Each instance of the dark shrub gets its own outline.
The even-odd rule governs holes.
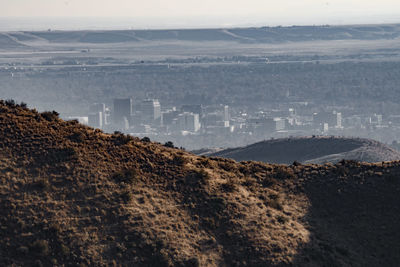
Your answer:
[[[275,168],[274,173],[274,177],[278,179],[291,179],[295,178],[295,175],[292,169],[285,167],[279,166]]]
[[[205,167],[209,167],[210,165],[210,160],[205,156],[201,156],[201,158],[199,160],[201,165]]]
[[[123,145],[129,143],[129,142],[134,140],[132,136],[127,135],[120,133],[114,135],[114,139],[115,143],[119,145]]]
[[[295,161],[291,164],[294,166],[299,166],[302,164],[300,162],[296,161]]]
[[[165,147],[174,148],[175,148],[173,142],[171,141],[167,141],[164,145]]]
[[[203,169],[199,169],[201,170],[197,171],[197,178],[202,181],[204,182],[208,180],[210,177],[208,172]]]
[[[277,210],[283,210],[283,206],[282,205],[279,201],[278,199],[273,199],[275,200],[271,200],[268,202],[268,206]]]
[[[187,164],[187,160],[184,157],[179,155],[175,155],[173,158],[172,162],[173,164],[179,166],[183,166],[186,162]]]
[[[46,111],[41,113],[41,116],[48,121],[53,121],[57,119],[59,115],[59,113],[55,111]]]
[[[133,198],[133,197],[132,193],[128,190],[126,190],[122,192],[121,195],[121,199],[126,203],[130,202]]]
[[[276,184],[277,181],[275,179],[268,177],[267,177],[261,181],[263,182],[261,183],[263,187],[271,187]]]
[[[136,181],[137,177],[137,171],[134,169],[128,169],[126,170],[125,170],[115,173],[112,178],[115,180],[120,183],[123,182],[128,184],[132,184]]]
[[[226,192],[232,192],[236,190],[237,186],[233,180],[231,178],[227,183],[223,184],[222,185],[223,190]]]
[[[65,256],[69,255],[70,251],[69,247],[68,247],[63,244],[61,244],[60,247],[60,251],[63,256]]]
[[[196,185],[201,184],[207,182],[210,177],[208,173],[203,169],[202,169],[198,171],[192,171],[187,174],[186,179],[186,183],[190,185]]]
[[[148,137],[143,137],[141,140],[141,141],[146,143],[151,142],[150,138]]]
[[[11,107],[15,106],[16,103],[15,102],[13,99],[9,99],[5,101],[5,103],[7,106],[11,106]]]
[[[270,196],[269,194],[269,201],[267,203],[268,206],[277,210],[283,210],[283,207],[281,203],[280,198],[279,196],[275,194],[271,194]]]
[[[231,162],[220,162],[218,165],[223,169],[226,171],[234,171],[235,169],[235,165]]]
[[[198,258],[194,257],[192,258],[191,258],[187,260],[183,263],[183,266],[198,267],[200,266],[200,263]]]
[[[208,202],[211,209],[213,211],[218,213],[224,210],[225,209],[227,204],[225,199],[221,197],[211,197]]]
[[[79,124],[79,121],[76,119],[73,119],[68,121],[71,125],[73,125]]]
[[[284,223],[288,222],[288,218],[281,215],[278,215],[277,217],[277,221],[282,224],[286,224]]]
[[[77,151],[72,147],[68,147],[61,149],[56,152],[57,153],[57,157],[62,161],[64,160],[68,160],[75,157],[77,155]]]
[[[32,252],[36,253],[40,255],[44,256],[48,255],[50,251],[48,241],[46,240],[35,240],[37,241],[33,242],[30,248]]]
[[[249,177],[245,177],[245,179],[242,184],[247,187],[250,187],[255,185],[256,184],[256,180],[253,178]]]
[[[42,178],[38,180],[34,183],[35,187],[41,190],[48,190],[50,188],[50,184],[47,179]]]
[[[85,140],[85,135],[83,133],[79,132],[75,132],[69,136],[69,139],[74,142],[79,143],[83,142],[84,138]]]

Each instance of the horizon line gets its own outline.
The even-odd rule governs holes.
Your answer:
[[[210,21],[209,25],[198,23],[188,23],[193,25],[184,26],[180,23],[167,18],[166,20],[161,18],[152,23],[145,21],[141,18],[117,17],[0,17],[0,21],[19,22],[21,25],[14,25],[10,26],[6,25],[0,26],[0,32],[25,31],[92,31],[101,30],[106,31],[117,30],[190,30],[223,29],[252,28],[260,28],[267,27],[271,28],[282,27],[314,27],[329,26],[333,27],[352,26],[385,25],[396,25],[400,24],[400,17],[396,16],[388,19],[377,21],[363,21],[357,22],[357,18],[353,21],[338,19],[331,19],[331,22],[322,22],[315,23],[310,21],[288,22],[273,22],[269,23],[253,21],[237,23]],[[101,21],[108,21],[112,23],[111,25],[78,25],[83,22],[92,24]],[[40,25],[44,22],[51,22],[56,25]],[[39,21],[36,25],[31,23],[34,20]],[[128,25],[131,24],[141,24],[139,25]]]

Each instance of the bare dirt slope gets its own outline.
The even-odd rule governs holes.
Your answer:
[[[314,163],[318,164],[329,163],[336,163],[343,159],[370,162],[375,162],[395,160],[400,160],[400,153],[392,148],[377,141],[360,138],[352,138],[328,136],[319,136],[315,137],[301,137],[274,139],[260,142],[244,147],[234,148],[208,153],[203,153],[202,155],[230,158],[239,161],[252,160],[273,163],[278,163],[289,164],[295,161],[306,163]]]
[[[335,165],[275,165],[252,162],[239,163],[228,159],[199,157],[181,150],[166,147],[119,134],[109,135],[81,125],[74,121],[61,121],[54,112],[40,113],[13,104],[0,102],[0,266],[77,266],[266,266],[397,266],[400,261],[400,223],[399,182],[400,162],[390,162],[375,164],[344,161]]]

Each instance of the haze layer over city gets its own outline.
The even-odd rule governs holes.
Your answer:
[[[240,146],[271,138],[295,136],[329,135],[367,137],[396,146],[400,124],[399,93],[400,25],[396,24],[398,15],[395,11],[399,3],[390,1],[365,3],[359,1],[318,3],[310,0],[296,5],[284,1],[280,5],[255,1],[246,5],[221,3],[199,7],[191,3],[174,1],[163,10],[164,5],[117,2],[112,6],[102,3],[85,3],[80,5],[72,0],[63,3],[40,1],[35,6],[8,2],[2,11],[0,42],[0,91],[2,98],[25,102],[39,110],[57,110],[63,119],[73,119],[108,132],[118,131],[164,143],[171,140],[175,146],[191,149]],[[46,11],[45,6],[53,8],[53,15]],[[123,7],[132,12],[130,17]],[[301,7],[299,12],[292,10]]]
[[[153,267],[300,266],[400,266],[400,0],[279,0],[217,0],[145,0],[0,0],[0,266],[149,266]]]

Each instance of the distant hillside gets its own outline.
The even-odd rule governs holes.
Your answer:
[[[24,41],[34,40],[32,38],[42,39],[54,43],[76,42],[89,43],[114,43],[125,42],[173,40],[188,41],[233,41],[249,43],[274,43],[316,40],[348,40],[352,39],[365,40],[394,39],[400,37],[400,25],[392,24],[394,25],[360,25],[338,26],[302,26],[280,27],[242,28],[218,29],[187,29],[165,30],[141,30],[85,31],[54,31],[32,32],[20,32],[12,33],[17,40]]]
[[[5,34],[0,33],[0,50],[3,49],[11,50],[25,47],[18,39],[11,35]]]
[[[259,142],[248,146],[223,150],[215,152],[211,151],[210,153],[204,152],[200,155],[214,156],[234,159],[238,161],[245,161],[252,160],[273,163],[280,163],[289,164],[295,161],[306,163],[314,163],[321,164],[329,162],[336,163],[343,159],[370,162],[375,162],[396,160],[400,160],[400,153],[397,151],[377,141],[359,138],[331,137],[319,136],[317,137],[301,137],[277,139]]]
[[[396,266],[400,261],[400,204],[398,200],[400,188],[400,162],[389,162],[376,164],[349,162],[344,161],[335,165],[275,165],[253,162],[239,163],[228,159],[199,157],[187,152],[116,133],[112,135],[79,124],[75,121],[62,121],[54,111],[41,113],[13,103],[0,101],[0,266],[250,266]]]

